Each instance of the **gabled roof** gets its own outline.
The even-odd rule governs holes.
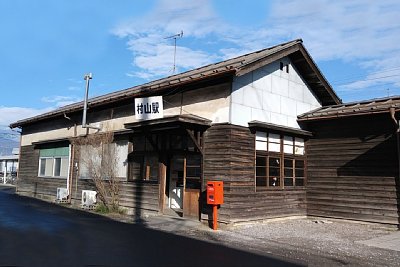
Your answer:
[[[298,39],[292,41],[241,56],[212,64],[171,76],[133,87],[89,99],[88,103],[88,107],[93,107],[108,104],[127,99],[147,95],[153,95],[168,90],[175,90],[178,86],[182,86],[208,79],[213,79],[225,75],[240,76],[260,67],[266,65],[282,58],[288,56],[295,65],[306,82],[323,105],[339,104],[341,101],[333,90],[308,53],[302,43],[302,39]],[[10,125],[11,128],[19,127],[40,120],[60,116],[64,114],[78,111],[83,109],[83,100],[34,117],[21,120]]]
[[[327,119],[352,116],[372,114],[381,113],[390,113],[390,108],[394,108],[396,111],[400,110],[400,96],[394,96],[385,98],[373,99],[360,102],[353,102],[339,105],[335,105],[323,107],[317,109],[303,114],[298,116],[298,121],[320,120]]]

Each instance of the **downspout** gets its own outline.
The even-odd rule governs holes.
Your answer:
[[[69,166],[67,178],[67,189],[68,195],[67,200],[69,204],[71,204],[72,198],[72,182],[74,170],[73,163],[74,165],[74,147],[71,143],[69,146],[69,156],[70,154],[69,161]],[[77,126],[76,122],[66,115],[66,113],[64,113],[64,118],[70,121],[74,124],[74,132],[73,137],[75,138],[77,135]]]

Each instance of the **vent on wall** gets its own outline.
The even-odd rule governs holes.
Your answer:
[[[289,73],[289,64],[288,63],[286,64],[282,62],[280,62],[280,70],[283,71],[285,67],[286,69],[286,73]]]

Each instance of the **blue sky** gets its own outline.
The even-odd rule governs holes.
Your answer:
[[[1,91],[0,114],[0,129],[17,120],[50,110],[69,103],[81,100],[84,94],[84,73],[93,72],[90,90],[91,97],[133,86],[172,74],[173,58],[173,40],[164,38],[183,31],[184,35],[177,42],[177,72],[183,71],[298,38],[302,38],[306,47],[325,76],[342,99],[346,102],[400,94],[400,2],[391,0],[369,1],[341,1],[319,0],[288,1],[200,0],[195,1],[175,0],[146,0],[141,1],[81,0],[56,1],[51,0],[1,0],[0,5],[0,81]]]

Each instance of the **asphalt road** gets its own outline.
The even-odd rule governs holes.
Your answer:
[[[300,265],[270,256],[262,256],[220,245],[152,229],[140,224],[129,224],[115,221],[101,216],[67,208],[30,198],[22,197],[2,189],[0,193],[0,266],[298,266]]]

